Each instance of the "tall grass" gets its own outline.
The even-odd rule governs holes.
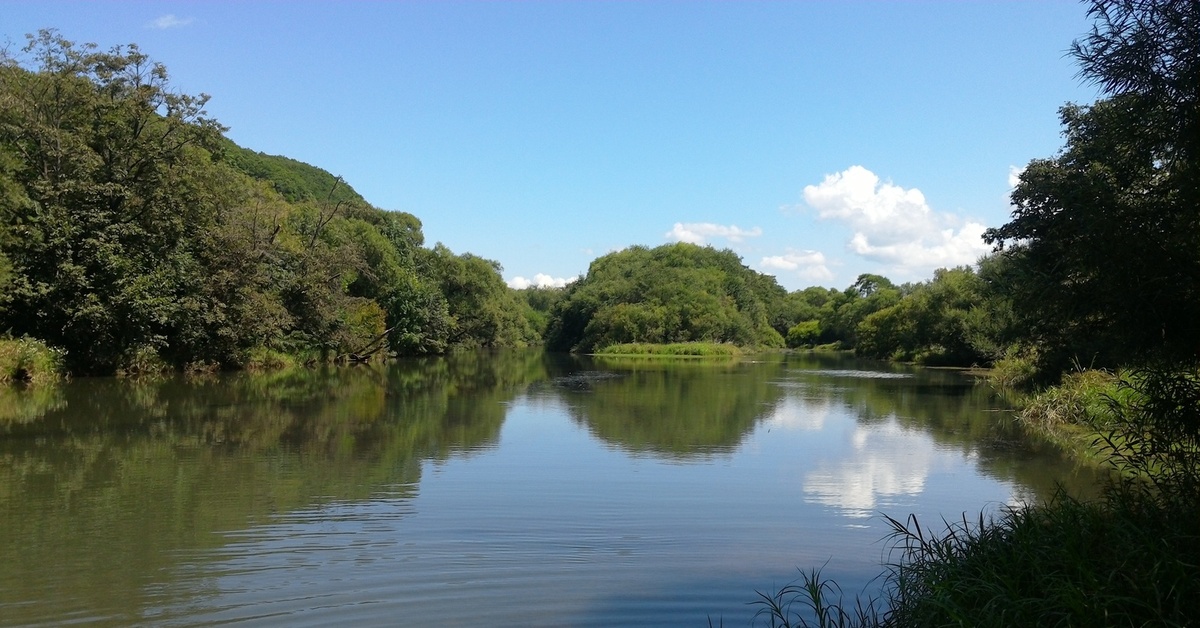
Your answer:
[[[0,383],[13,383],[22,382],[35,385],[55,381],[61,378],[63,371],[63,352],[48,346],[42,342],[31,338],[24,337],[15,339],[9,338],[0,338]]]
[[[775,627],[815,627],[882,626],[895,627],[970,626],[978,628],[1024,626],[1191,626],[1200,624],[1194,605],[1200,598],[1200,500],[1167,500],[1117,483],[1103,501],[1084,502],[1059,492],[1049,503],[1005,508],[997,517],[945,522],[943,532],[930,532],[912,516],[902,521],[887,516],[897,560],[886,566],[884,590],[880,597],[846,599],[835,582],[820,577],[819,569],[804,573],[799,581],[769,595],[759,592],[757,622]]]
[[[814,568],[802,573],[798,580],[772,593],[756,592],[759,598],[751,603],[759,608],[753,618],[755,623],[765,620],[770,627],[820,627],[841,628],[882,625],[880,598],[856,596],[851,607],[845,605],[845,596],[840,586],[832,580],[822,577],[820,569]]]
[[[894,536],[903,553],[903,561],[891,568],[893,588],[886,626],[1091,626],[1136,625],[1181,626],[1197,622],[1192,601],[1200,599],[1200,539],[1197,535],[1196,500],[1186,506],[1187,513],[1174,512],[1182,505],[1151,498],[1149,494],[1115,486],[1103,501],[1084,502],[1061,493],[1045,505],[1009,507],[995,520],[961,521],[949,526],[944,534],[927,534],[912,517],[906,523],[890,519]]]

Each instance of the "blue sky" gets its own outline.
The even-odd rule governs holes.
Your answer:
[[[69,39],[109,47],[133,42],[167,67],[178,90],[212,95],[208,109],[242,146],[307,162],[342,176],[375,206],[410,212],[422,220],[427,241],[499,261],[509,285],[555,282],[585,273],[593,258],[634,244],[655,246],[681,240],[734,249],[751,268],[773,274],[790,290],[816,285],[845,288],[863,271],[883,274],[898,282],[927,279],[937,267],[971,263],[988,248],[977,238],[983,228],[1006,223],[1012,174],[1031,159],[1053,156],[1062,145],[1056,109],[1067,102],[1092,102],[1098,92],[1079,81],[1066,49],[1090,27],[1083,5],[1074,1],[944,2],[11,2],[0,6],[0,35],[19,48],[26,33],[53,26]]]

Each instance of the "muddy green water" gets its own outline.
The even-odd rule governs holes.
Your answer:
[[[888,551],[881,512],[900,517],[914,513],[931,523],[1048,495],[1056,483],[1085,492],[1097,479],[1062,459],[1056,450],[1020,439],[987,387],[962,374],[816,356],[774,356],[724,363],[609,362],[528,352],[406,361],[382,366],[139,381],[79,379],[54,389],[0,390],[0,625],[305,625],[516,626],[749,625],[756,591],[782,587],[807,568],[821,565],[849,591],[872,587]]]

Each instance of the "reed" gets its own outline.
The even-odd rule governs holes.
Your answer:
[[[885,567],[883,593],[877,597],[858,595],[848,602],[836,583],[821,577],[818,569],[803,574],[800,580],[769,594],[758,592],[756,625],[841,628],[852,626],[924,627],[939,626],[1009,627],[1014,626],[1195,626],[1200,620],[1194,611],[1194,600],[1200,599],[1200,538],[1195,522],[1200,521],[1199,500],[1182,501],[1115,483],[1104,500],[1087,502],[1059,493],[1047,504],[1007,507],[998,516],[945,522],[942,532],[932,532],[912,516],[902,521],[886,516],[897,561]]]

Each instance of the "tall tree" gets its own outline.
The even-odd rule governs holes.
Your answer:
[[[0,59],[0,151],[20,160],[7,176],[21,188],[20,203],[5,206],[5,222],[12,227],[4,252],[15,272],[0,304],[15,333],[27,333],[67,349],[68,360],[82,371],[111,369],[129,347],[160,347],[165,341],[166,323],[175,313],[181,276],[194,267],[183,242],[211,224],[213,207],[197,196],[193,174],[201,170],[208,154],[199,147],[212,146],[222,128],[204,113],[205,96],[180,95],[169,86],[166,70],[131,45],[100,53],[91,45],[79,46],[46,29],[30,39],[23,51],[33,68],[28,71],[16,58],[4,54]]]
[[[1008,255],[1022,274],[1013,300],[1016,313],[1033,330],[1034,340],[1046,347],[1047,367],[1060,367],[1072,359],[1085,363],[1112,364],[1164,359],[1194,361],[1200,358],[1200,221],[1200,4],[1195,1],[1093,0],[1090,14],[1097,20],[1093,32],[1074,46],[1083,76],[1104,88],[1110,96],[1090,106],[1066,106],[1062,111],[1067,145],[1058,157],[1031,162],[1012,196],[1015,209],[1010,223],[987,232],[984,238]]]

